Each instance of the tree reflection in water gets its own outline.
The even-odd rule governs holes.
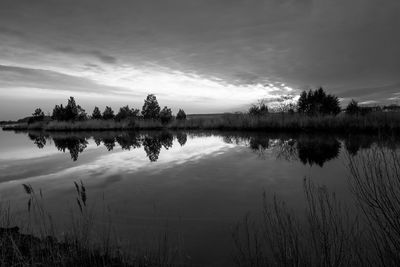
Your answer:
[[[261,157],[265,157],[265,152],[268,151],[278,159],[282,159],[290,161],[297,160],[304,164],[315,165],[323,167],[326,162],[336,158],[339,154],[343,143],[344,147],[351,156],[356,155],[360,149],[365,149],[370,147],[375,143],[391,147],[397,146],[398,142],[392,138],[378,138],[373,136],[353,135],[342,136],[326,135],[270,133],[222,132],[199,132],[190,134],[197,137],[217,136],[222,138],[225,143],[240,145],[248,147]],[[143,147],[149,160],[153,162],[157,161],[163,147],[167,150],[173,146],[174,134],[180,146],[184,146],[188,140],[188,135],[184,132],[175,132],[173,135],[170,131],[148,132],[119,131],[119,132],[108,131],[106,132],[52,133],[34,132],[29,132],[28,136],[38,148],[44,148],[52,138],[57,149],[64,152],[67,151],[71,154],[71,160],[76,161],[78,157],[86,148],[90,139],[93,139],[97,146],[103,144],[109,152],[114,149],[117,143],[122,150],[129,150]]]
[[[178,132],[177,135],[177,140],[180,145],[180,146],[184,146],[186,144],[187,140],[187,134],[183,132]]]
[[[351,135],[339,136],[323,134],[316,135],[314,134],[300,134],[268,133],[248,133],[224,135],[223,140],[228,143],[234,143],[244,145],[248,147],[260,157],[263,158],[268,150],[277,158],[291,161],[298,160],[304,164],[315,165],[323,167],[325,163],[338,157],[342,147],[342,143],[344,143],[344,147],[350,155],[355,156],[360,149],[366,149],[371,147],[375,143],[386,146],[391,147],[400,143],[392,138],[385,138],[368,135]]]
[[[34,144],[40,149],[42,149],[46,144],[46,139],[45,135],[39,134],[40,135],[36,134],[29,133],[28,136],[33,142],[34,140]]]
[[[86,139],[81,137],[71,136],[70,137],[62,138],[53,138],[54,143],[57,149],[64,152],[68,150],[70,154],[73,161],[77,161],[79,153],[82,153],[87,146],[88,143]]]
[[[297,143],[298,155],[300,160],[303,164],[307,164],[311,165],[315,164],[323,167],[324,163],[330,160],[337,158],[339,154],[341,146],[340,142],[335,138],[331,136],[327,136],[324,138],[314,138],[307,136],[303,136],[298,139]]]

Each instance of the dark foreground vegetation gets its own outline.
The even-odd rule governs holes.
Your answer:
[[[57,238],[57,226],[54,222],[51,213],[46,210],[45,199],[41,191],[37,192],[28,184],[22,184],[27,196],[27,214],[22,218],[15,217],[9,206],[1,208],[0,219],[0,266],[104,266],[128,266],[133,267],[158,266],[162,267],[175,266],[190,266],[177,245],[171,241],[168,230],[160,231],[159,236],[153,246],[136,248],[130,251],[121,247],[114,233],[111,219],[104,218],[108,221],[105,225],[99,225],[95,223],[95,218],[92,208],[88,202],[86,189],[82,182],[80,183],[75,182],[76,194],[76,207],[71,211],[69,220],[65,225],[61,226],[63,230],[63,235]],[[12,226],[17,224],[20,226]]]
[[[299,212],[295,212],[286,206],[285,202],[275,197],[271,197],[264,194],[264,203],[260,220],[246,215],[242,223],[238,224],[233,233],[233,239],[236,247],[235,260],[238,266],[400,266],[400,201],[399,197],[400,187],[400,158],[395,150],[378,148],[362,153],[355,157],[349,157],[349,183],[357,204],[357,207],[349,207],[336,198],[335,194],[328,191],[326,187],[315,185],[307,179],[304,180],[304,191],[307,204],[302,216],[298,216]]]
[[[232,113],[209,116],[188,116],[181,108],[175,117],[171,109],[165,106],[162,110],[155,96],[151,94],[147,96],[141,111],[127,106],[121,107],[115,115],[111,107],[106,106],[103,112],[96,106],[90,116],[81,106],[76,104],[75,99],[71,96],[66,106],[60,105],[55,106],[51,115],[46,116],[41,109],[37,108],[31,116],[17,123],[3,126],[3,130],[33,130],[56,131],[120,130],[161,129],[165,128],[174,129],[229,130],[256,130],[303,131],[370,132],[400,131],[400,114],[398,106],[372,107],[359,106],[357,102],[352,100],[345,109],[341,109],[339,101],[336,96],[328,94],[321,88],[317,90],[304,91],[297,102],[285,102],[271,110],[263,101],[251,106],[247,113]]]

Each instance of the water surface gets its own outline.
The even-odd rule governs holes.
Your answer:
[[[325,185],[347,204],[353,202],[348,187],[347,158],[376,145],[395,147],[399,143],[389,138],[357,135],[353,136],[318,135],[273,133],[193,132],[108,132],[46,133],[37,132],[19,133],[0,131],[0,199],[13,204],[20,213],[26,212],[26,196],[21,185],[26,182],[42,191],[49,209],[59,221],[68,219],[70,209],[76,207],[74,181],[82,181],[87,187],[89,204],[104,203],[112,210],[112,221],[122,238],[132,242],[144,242],[166,229],[173,235],[177,236],[193,263],[214,266],[229,266],[233,249],[231,237],[231,228],[248,213],[258,213],[261,208],[263,191],[270,197],[274,194],[285,200],[294,211],[301,213],[304,207],[304,199],[302,187],[304,177],[308,177],[318,184]]]

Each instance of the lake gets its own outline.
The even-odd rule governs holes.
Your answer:
[[[348,179],[348,158],[377,145],[396,147],[400,142],[391,138],[361,135],[344,135],[346,136],[276,133],[244,132],[88,132],[67,133],[14,132],[0,131],[0,197],[2,202],[10,203],[18,214],[26,214],[27,197],[21,184],[31,184],[34,189],[41,189],[48,209],[59,224],[69,219],[71,209],[76,208],[76,195],[74,181],[83,182],[88,193],[88,204],[93,205],[99,224],[108,221],[101,213],[105,206],[110,210],[113,226],[122,243],[132,246],[149,243],[158,238],[160,233],[167,232],[172,242],[179,243],[188,259],[195,264],[210,266],[231,266],[234,250],[231,236],[233,227],[247,214],[257,214],[261,211],[263,191],[268,196],[276,195],[287,202],[288,206],[296,213],[301,213],[305,205],[303,189],[303,180],[306,176],[319,185],[326,185],[329,190],[334,191],[340,200],[352,206],[353,198],[349,190]]]

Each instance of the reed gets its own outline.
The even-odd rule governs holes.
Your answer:
[[[154,247],[142,247],[131,250],[123,249],[113,233],[111,220],[101,229],[96,224],[93,209],[88,200],[86,186],[81,182],[75,182],[76,194],[76,208],[71,210],[69,223],[62,226],[63,233],[62,237],[58,237],[58,228],[53,219],[51,213],[46,210],[45,199],[41,191],[37,192],[29,183],[23,185],[27,198],[27,213],[24,220],[14,217],[10,205],[2,206],[0,214],[0,266],[137,266],[141,267],[148,266],[158,266],[162,267],[175,266],[187,266],[186,259],[176,245],[172,243],[170,234],[166,231],[159,233],[161,237]]]
[[[362,151],[355,156],[348,153],[349,167],[349,183],[357,204],[352,213],[337,199],[334,193],[330,193],[325,187],[317,186],[305,178],[304,185],[305,200],[307,204],[302,216],[296,216],[295,212],[287,207],[284,201],[279,200],[275,195],[271,200],[264,195],[262,218],[255,218],[247,215],[243,221],[237,225],[232,234],[236,253],[235,261],[238,266],[379,266],[400,266],[400,158],[397,149],[377,146],[368,150]]]

